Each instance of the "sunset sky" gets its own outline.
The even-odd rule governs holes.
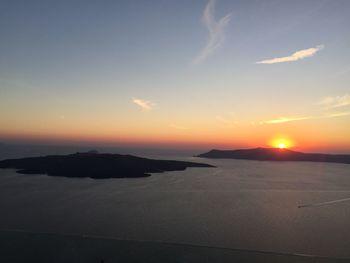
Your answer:
[[[310,1],[269,1],[188,0],[164,1],[24,1],[10,0],[0,2],[0,141],[62,143],[82,142],[167,147],[239,148],[244,147],[275,146],[278,140],[286,141],[288,147],[308,151],[350,152],[350,0]]]

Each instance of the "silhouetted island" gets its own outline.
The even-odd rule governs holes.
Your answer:
[[[243,159],[250,160],[273,161],[299,161],[320,162],[324,162],[341,163],[350,164],[350,155],[331,154],[311,153],[306,153],[294,151],[286,149],[272,148],[256,148],[252,149],[225,150],[218,150],[214,149],[206,153],[201,154],[196,157],[223,159]]]
[[[159,173],[167,171],[179,171],[184,170],[189,167],[215,167],[207,164],[190,162],[167,160],[156,160],[138,157],[130,155],[112,154],[105,153],[101,154],[94,151],[83,153],[78,153],[67,155],[52,155],[41,157],[33,157],[17,159],[9,159],[0,161],[0,168],[10,168],[19,169],[16,173],[27,174],[45,174],[53,176],[74,177],[88,177],[97,179],[108,178],[127,178],[146,177],[151,175],[148,173]]]

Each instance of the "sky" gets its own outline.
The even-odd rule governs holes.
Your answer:
[[[132,1],[35,1],[2,0],[0,7],[0,141],[62,143],[84,142],[165,147],[239,148],[271,146],[279,140],[285,141],[289,147],[307,151],[350,152],[350,0],[289,1],[265,0],[247,1],[210,0],[184,1]]]

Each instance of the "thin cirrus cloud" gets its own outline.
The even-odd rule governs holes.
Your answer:
[[[327,119],[341,117],[350,116],[350,111],[334,111],[339,107],[350,106],[350,94],[346,94],[342,96],[326,97],[317,102],[315,105],[325,106],[327,108],[323,108],[324,112],[325,113],[317,115],[301,116],[284,116],[273,119],[261,121],[257,123],[261,124],[281,124],[290,122],[308,120]],[[221,118],[217,120],[222,120]],[[255,124],[257,124],[253,122]]]
[[[313,119],[326,119],[340,117],[349,116],[350,114],[349,110],[344,112],[337,112],[329,113],[317,116],[296,117],[282,117],[275,119],[264,121],[260,123],[262,124],[280,124],[289,122],[306,120]]]
[[[145,111],[149,111],[152,110],[155,105],[153,102],[141,99],[136,98],[132,98],[132,102],[138,106],[143,110]]]
[[[331,118],[338,117],[349,116],[350,114],[350,112],[334,112],[336,113],[331,113],[326,115],[326,116],[323,117],[325,118]]]
[[[295,52],[291,55],[283,57],[280,57],[269,59],[256,62],[256,64],[273,64],[287,62],[292,62],[304,59],[305,58],[314,56],[315,54],[324,48],[324,45],[318,45],[318,46],[311,48],[300,50]]]
[[[333,96],[335,97],[330,96],[323,98],[320,102],[319,100],[318,104],[326,107],[327,108],[334,108],[348,106],[350,105],[350,95],[348,94],[346,94],[342,96]]]
[[[290,122],[294,121],[298,121],[303,120],[310,119],[313,117],[281,117],[279,118],[265,121],[262,123],[271,124],[276,124]]]
[[[232,14],[230,13],[216,21],[214,16],[215,10],[215,6],[216,0],[209,0],[209,1],[204,10],[202,17],[202,21],[207,28],[209,32],[209,36],[208,41],[205,47],[201,51],[197,57],[193,60],[193,64],[198,64],[202,62],[211,54],[217,49],[221,47],[224,42],[225,38],[225,31],[224,33],[225,28],[231,19]]]

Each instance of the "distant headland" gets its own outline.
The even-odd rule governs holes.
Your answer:
[[[250,160],[273,161],[299,161],[318,162],[322,162],[341,163],[350,164],[350,155],[331,154],[313,153],[306,153],[294,151],[286,149],[270,148],[254,148],[252,149],[224,150],[218,150],[214,149],[208,152],[199,155],[196,157],[219,159],[241,159]]]
[[[72,154],[68,155],[52,155],[40,157],[33,157],[17,159],[9,159],[0,161],[0,168],[10,168],[19,169],[16,173],[25,174],[46,174],[51,176],[74,177],[88,177],[96,179],[113,178],[133,178],[150,176],[150,173],[159,173],[167,171],[179,171],[184,170],[189,167],[215,167],[207,164],[190,162],[167,160],[157,160],[144,158],[128,155],[101,153],[94,151]]]

